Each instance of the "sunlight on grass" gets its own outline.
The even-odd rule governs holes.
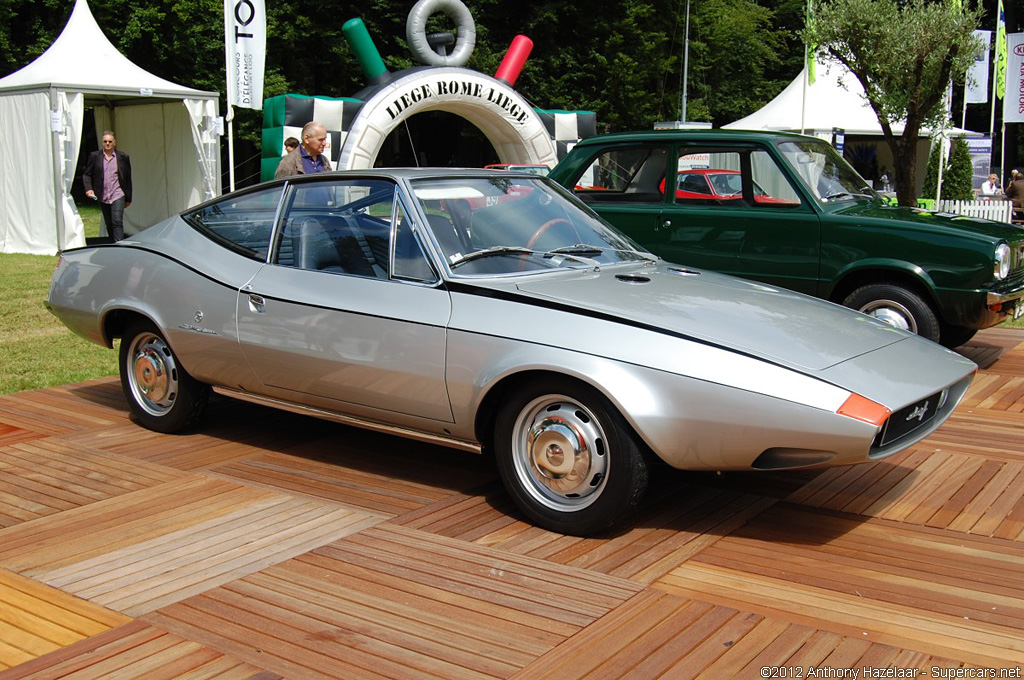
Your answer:
[[[73,334],[45,308],[51,276],[57,261],[57,256],[13,254],[0,254],[0,394],[75,382],[116,374],[117,368],[116,352],[96,345]],[[95,206],[84,206],[80,208],[88,237],[99,233],[99,209]]]

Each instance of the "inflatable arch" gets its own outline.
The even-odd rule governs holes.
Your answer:
[[[411,116],[428,111],[443,111],[460,116],[477,127],[493,146],[503,163],[543,164],[553,167],[557,162],[557,148],[538,115],[515,90],[498,80],[470,70],[451,67],[434,67],[413,72],[397,78],[379,90],[364,103],[347,134],[338,159],[338,169],[362,169],[371,167],[389,134]]]
[[[271,179],[278,164],[285,136],[298,137],[302,126],[313,119],[324,124],[329,134],[327,154],[335,169],[371,169],[390,134],[414,115],[437,110],[461,117],[479,129],[494,148],[501,163],[554,165],[573,143],[596,132],[596,116],[591,112],[547,111],[532,108],[512,87],[532,48],[532,40],[517,35],[494,77],[461,67],[468,61],[475,41],[475,28],[468,10],[460,0],[419,0],[410,12],[406,36],[415,56],[426,65],[390,74],[360,18],[350,20],[342,27],[369,84],[356,98],[329,98],[286,95],[265,100],[261,179]],[[456,22],[458,34],[426,34],[424,28],[431,13],[441,10]],[[444,45],[453,43],[455,47],[449,56]]]

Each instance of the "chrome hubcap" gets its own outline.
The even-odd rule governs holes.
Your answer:
[[[549,395],[533,400],[522,410],[515,424],[513,450],[515,469],[524,487],[532,497],[547,507],[561,511],[579,509],[590,505],[600,494],[606,481],[608,458],[605,449],[606,438],[599,422],[585,407],[565,397]]]
[[[877,300],[863,306],[859,311],[867,314],[894,327],[917,334],[917,326],[913,316],[909,309],[900,303],[890,300]]]
[[[172,407],[178,391],[177,368],[170,350],[160,337],[152,334],[141,334],[134,339],[129,355],[129,364],[127,368],[132,392],[140,406],[147,412],[156,416],[163,415]]]

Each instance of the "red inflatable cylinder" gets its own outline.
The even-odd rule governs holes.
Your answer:
[[[533,47],[533,40],[523,35],[517,35],[513,40],[499,68],[495,74],[495,78],[503,81],[512,86],[519,75]]]

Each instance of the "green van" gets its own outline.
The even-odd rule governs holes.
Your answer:
[[[825,140],[796,134],[724,130],[675,130],[610,134],[582,140],[550,173],[550,178],[568,188],[611,224],[668,261],[727,273],[823,298],[862,311],[952,348],[969,340],[976,331],[1024,314],[1024,230],[1006,223],[888,205]]]

